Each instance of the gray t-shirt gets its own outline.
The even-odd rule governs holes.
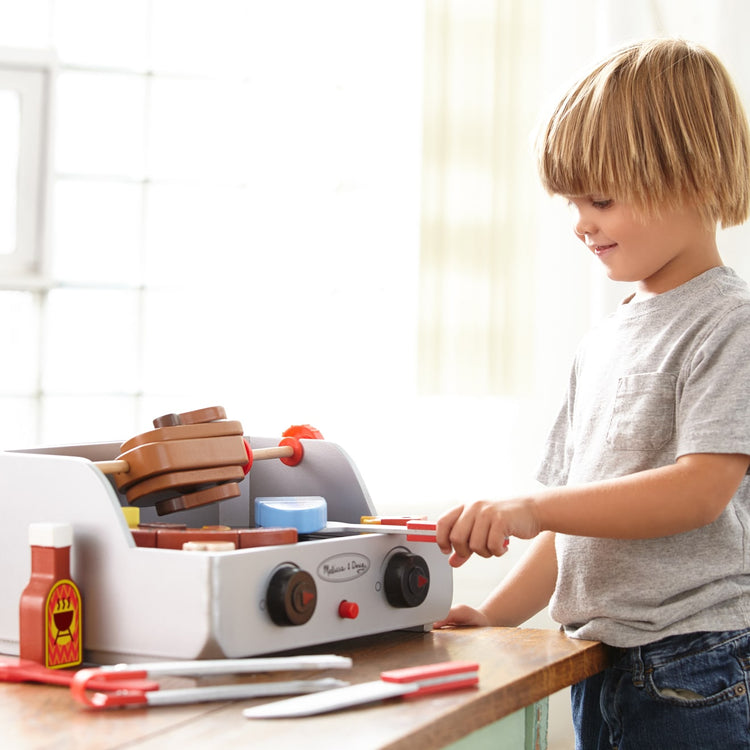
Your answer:
[[[750,292],[746,284],[728,267],[716,267],[675,289],[637,303],[624,304],[589,333],[577,351],[566,400],[548,439],[538,479],[547,486],[577,484],[626,475],[674,463],[680,456],[693,453],[750,453]],[[549,611],[572,637],[596,639],[618,647],[633,647],[679,633],[741,629],[750,626],[750,477],[746,476],[736,494],[717,521],[693,531],[655,539],[619,540],[556,534],[558,580]]]

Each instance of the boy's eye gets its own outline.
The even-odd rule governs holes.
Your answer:
[[[603,209],[607,208],[612,205],[613,201],[612,199],[592,199],[591,203],[593,207],[599,209]]]

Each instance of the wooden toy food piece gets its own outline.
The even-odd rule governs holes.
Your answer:
[[[129,503],[140,506],[165,502],[163,508],[167,507],[166,501],[189,488],[202,487],[209,489],[208,485],[221,485],[221,483],[238,482],[244,478],[244,472],[242,467],[222,466],[196,470],[190,470],[170,472],[152,477],[136,484],[126,491],[126,497]]]
[[[158,514],[162,515],[239,496],[240,492],[238,482],[244,478],[248,461],[241,422],[222,420],[224,409],[217,407],[179,415],[171,415],[154,420],[155,425],[165,425],[133,438],[122,445],[114,475],[115,484],[125,495],[130,504],[155,505]],[[201,422],[196,420],[213,417],[221,421]]]
[[[205,505],[239,496],[241,492],[237,482],[230,482],[212,486],[206,489],[178,494],[173,497],[160,500],[155,503],[158,516]]]
[[[142,547],[151,547],[180,550],[188,542],[232,542],[235,549],[246,549],[264,546],[294,544],[299,540],[297,530],[293,528],[201,528],[197,529],[187,528],[162,528],[155,525],[148,527],[133,529],[132,533],[137,546]]]
[[[97,467],[104,473],[113,475],[117,488],[125,494],[128,503],[141,506],[155,505],[158,514],[162,515],[239,496],[239,483],[250,470],[254,460],[277,458],[287,465],[294,466],[302,460],[303,448],[298,436],[286,433],[277,447],[253,450],[243,435],[242,425],[236,421],[227,421],[224,408],[216,406],[180,414],[168,414],[154,420],[155,429],[132,438],[121,446],[121,452],[116,460],[96,462]],[[314,428],[305,425],[289,428],[306,437],[323,437]]]
[[[112,474],[117,488],[124,493],[129,503],[139,505],[155,505],[159,515],[236,497],[240,494],[238,482],[244,478],[248,461],[242,426],[238,421],[226,421],[223,407],[211,407],[192,412],[166,415],[154,420],[155,429],[132,438],[122,445],[120,455],[116,461],[96,463],[103,472]]]
[[[173,413],[161,416],[153,420],[154,427],[158,428],[162,427],[180,425],[187,425],[211,422],[226,419],[226,414],[224,408],[220,406],[214,406],[192,411],[176,414]]]

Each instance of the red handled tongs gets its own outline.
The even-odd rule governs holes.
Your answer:
[[[321,694],[301,696],[246,709],[242,713],[247,718],[263,719],[300,717],[323,713],[400,696],[415,697],[430,693],[474,686],[478,683],[478,663],[455,661],[419,667],[393,670],[381,673],[380,680],[334,689]]]
[[[9,682],[30,682],[64,686],[70,686],[75,676],[79,670],[63,669],[50,669],[34,661],[8,656],[0,655],[0,681]],[[89,684],[89,688],[95,690],[105,689],[112,690],[133,690],[146,691],[158,689],[159,685],[156,681],[137,678],[131,679],[129,675],[124,675],[119,679],[113,680],[99,679],[94,676]]]
[[[351,658],[332,655],[255,658],[248,659],[182,661],[106,666],[81,670],[74,675],[71,685],[71,693],[76,700],[91,708],[115,708],[129,706],[140,707],[241,699],[306,693],[337,688],[349,684],[334,678],[257,683],[231,684],[161,690],[158,681],[152,689],[123,689],[123,681],[168,676],[201,676],[303,670],[345,669],[352,668]]]

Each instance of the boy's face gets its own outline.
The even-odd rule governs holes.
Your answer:
[[[575,234],[603,264],[609,277],[614,280],[636,282],[639,298],[669,291],[712,267],[721,264],[715,241],[715,227],[706,226],[695,208],[690,206],[664,210],[659,217],[641,217],[628,204],[600,196],[567,197],[573,219]]]

